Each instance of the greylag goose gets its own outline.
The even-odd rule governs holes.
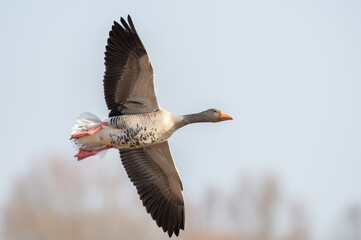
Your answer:
[[[138,35],[130,16],[128,14],[128,23],[121,17],[121,25],[115,21],[108,38],[105,55],[105,64],[106,68],[103,82],[105,98],[107,106],[110,111],[108,118],[103,120],[90,113],[83,113],[77,120],[72,130],[71,140],[80,152],[74,156],[81,160],[99,153],[105,153],[107,149],[114,148],[119,150],[121,159],[128,176],[136,188],[142,202],[147,211],[160,227],[171,237],[173,233],[178,236],[180,229],[184,230],[185,217],[184,202],[182,193],[183,189],[182,183],[177,169],[172,158],[171,152],[167,141],[177,129],[192,123],[203,122],[218,122],[234,118],[217,109],[210,109],[199,113],[180,116],[169,112],[159,107],[154,87],[154,78],[153,69],[145,48]]]

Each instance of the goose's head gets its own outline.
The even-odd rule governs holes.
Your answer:
[[[219,109],[211,108],[213,109],[209,109],[201,113],[209,122],[218,122],[227,120],[231,120],[235,119],[231,116],[226,114],[220,110]]]

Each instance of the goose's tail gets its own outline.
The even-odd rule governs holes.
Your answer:
[[[80,114],[80,115],[72,129],[71,135],[70,139],[74,146],[80,152],[75,156],[80,160],[84,159],[90,156],[97,155],[95,154],[101,153],[98,155],[102,158],[104,157],[107,149],[112,148],[105,145],[99,145],[96,140],[92,135],[94,133],[103,127],[107,125],[107,123],[103,122],[100,118],[93,114],[88,112]]]

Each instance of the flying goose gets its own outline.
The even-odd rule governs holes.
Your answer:
[[[217,109],[210,109],[199,113],[181,116],[173,114],[159,107],[154,87],[154,73],[147,52],[138,35],[130,16],[128,14],[128,23],[121,17],[121,25],[115,21],[108,38],[105,55],[104,93],[107,106],[110,111],[108,118],[103,120],[90,113],[83,113],[77,120],[72,130],[71,140],[80,152],[74,156],[81,160],[99,153],[105,153],[107,149],[114,148],[119,150],[121,159],[128,176],[134,185],[146,210],[163,230],[171,237],[173,233],[178,236],[180,229],[184,230],[185,217],[184,202],[182,193],[183,189],[182,183],[170,151],[168,140],[176,130],[191,123],[202,122],[218,122],[234,118]]]

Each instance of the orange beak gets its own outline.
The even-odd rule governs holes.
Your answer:
[[[234,118],[233,117],[222,112],[221,113],[220,119],[223,121],[226,120],[233,120]]]

